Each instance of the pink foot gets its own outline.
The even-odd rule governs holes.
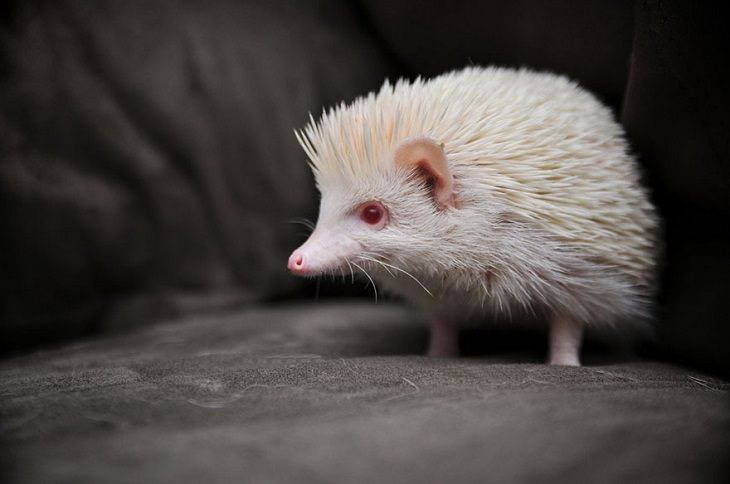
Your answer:
[[[579,354],[582,340],[582,325],[569,317],[560,315],[554,315],[550,322],[549,335],[550,340],[549,359],[549,364],[553,365],[570,366],[580,366]]]
[[[431,323],[429,345],[427,355],[431,357],[453,357],[458,356],[459,352],[458,343],[458,328],[455,326],[441,319],[434,319]]]

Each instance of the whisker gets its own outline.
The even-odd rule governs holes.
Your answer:
[[[309,229],[311,233],[315,228],[315,224],[311,221],[309,219],[303,218],[299,218],[297,219],[293,219],[286,222],[290,224],[295,224],[302,225]]]
[[[414,281],[428,294],[432,297],[434,297],[430,290],[427,289],[423,283],[410,273],[401,268],[394,265],[388,264],[379,260],[372,258],[360,256],[366,260],[380,264],[385,268],[388,273],[392,275],[388,268],[398,271],[404,274],[409,277]]]
[[[360,255],[360,258],[364,260],[382,265],[385,270],[391,277],[395,277],[395,275],[386,264],[374,258],[368,257],[369,256]]]
[[[351,265],[352,264],[363,272],[369,280],[372,285],[374,291],[375,301],[377,304],[378,300],[378,294],[376,286],[372,278],[366,270],[361,266],[353,261],[351,261]]]
[[[349,260],[345,260],[350,270],[351,274],[351,283],[354,284],[354,273],[352,265]],[[344,276],[344,270],[343,272],[343,278]]]

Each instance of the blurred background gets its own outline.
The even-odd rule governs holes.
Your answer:
[[[287,222],[302,217],[316,220],[318,196],[303,152],[292,134],[325,107],[377,89],[386,78],[431,76],[470,64],[524,66],[568,74],[609,104],[626,128],[665,220],[667,248],[657,342],[661,354],[722,373],[730,368],[729,335],[730,254],[728,250],[730,130],[728,92],[727,7],[709,2],[659,1],[501,1],[275,0],[143,1],[4,1],[0,26],[0,348],[5,355],[84,336],[123,331],[182,315],[284,301],[371,294],[361,283],[353,286],[297,280],[286,273],[286,256],[304,239],[303,228]]]

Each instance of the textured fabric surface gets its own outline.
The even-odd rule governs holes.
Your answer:
[[[287,223],[292,218],[316,215],[316,188],[293,132],[326,105],[346,100],[380,85],[387,72],[387,63],[366,34],[349,4],[333,0],[249,2],[231,0],[128,2],[45,1],[10,2],[0,27],[0,336],[2,348],[20,340],[37,341],[58,334],[75,335],[89,329],[111,327],[125,328],[200,307],[231,304],[290,294],[300,286],[286,273],[285,258],[297,243],[299,228]]]
[[[125,336],[85,342],[0,363],[0,434],[5,482],[257,482],[426,482],[695,483],[726,482],[730,421],[727,382],[668,364],[607,359],[579,369],[542,366],[542,352],[494,353],[459,359],[432,359],[417,355],[425,345],[425,329],[417,317],[394,305],[365,303],[317,304],[251,308],[242,312],[169,322]]]

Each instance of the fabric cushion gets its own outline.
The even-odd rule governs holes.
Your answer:
[[[728,482],[728,383],[698,372],[658,362],[621,360],[589,353],[583,368],[550,367],[543,364],[544,350],[495,351],[472,354],[471,358],[437,359],[419,356],[425,347],[426,328],[420,318],[396,305],[346,302],[337,304],[306,304],[251,308],[241,312],[173,321],[124,336],[81,343],[0,363],[0,443],[6,472],[2,482],[358,482],[498,482],[503,483]]]
[[[350,6],[337,1],[286,2],[185,2],[169,1],[144,3],[64,1],[11,3],[1,31],[0,162],[0,339],[4,348],[101,327],[123,328],[206,307],[240,303],[291,294],[301,286],[286,272],[286,258],[299,239],[299,229],[286,223],[294,217],[316,216],[316,190],[302,150],[298,146],[292,130],[303,127],[310,111],[317,115],[323,106],[349,99],[381,84],[389,66],[360,25]]]

